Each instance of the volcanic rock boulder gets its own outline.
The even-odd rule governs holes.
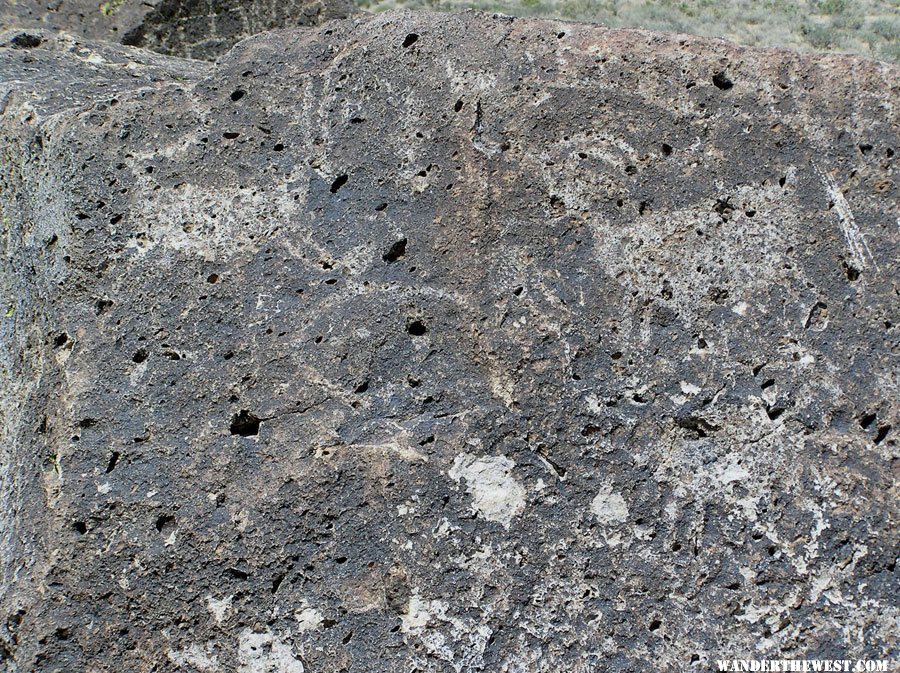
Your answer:
[[[9,27],[61,30],[92,39],[109,40],[132,46],[145,47],[162,53],[205,60],[211,60],[224,53],[239,40],[254,34],[275,28],[317,25],[331,19],[348,17],[358,11],[351,0],[109,0],[103,2],[93,0],[10,0],[0,12],[0,24]]]
[[[897,68],[857,58],[749,50],[693,38],[471,14],[388,14],[244,40],[215,66],[57,38],[2,49],[2,396],[2,659],[6,671],[394,672],[714,670],[716,658],[885,658],[897,652],[897,446]]]

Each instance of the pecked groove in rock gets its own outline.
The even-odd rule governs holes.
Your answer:
[[[85,43],[73,51],[58,41],[2,49],[2,247],[4,414],[3,662],[8,671],[546,671],[711,670],[717,657],[884,658],[897,650],[896,404],[897,68],[861,59],[751,50],[686,37],[466,13],[457,15],[388,14],[248,38],[212,66]]]

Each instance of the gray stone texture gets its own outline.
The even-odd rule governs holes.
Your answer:
[[[546,672],[709,671],[723,657],[882,658],[898,655],[897,507],[898,67],[859,58],[749,49],[690,37],[476,14],[392,13],[264,34],[241,42],[214,65],[39,31],[6,33],[0,40],[0,246],[2,454],[0,669],[10,672]]]
[[[312,26],[332,19],[348,17],[358,11],[352,0],[105,0],[5,0],[0,12],[0,26],[22,28],[43,28],[55,31],[61,30],[92,39],[113,41],[154,50],[161,53],[197,59],[212,60],[226,52],[240,39],[271,29],[287,27]]]

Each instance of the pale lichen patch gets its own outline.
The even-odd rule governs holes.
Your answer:
[[[294,656],[291,646],[270,632],[256,633],[248,628],[239,633],[238,652],[239,665],[238,673],[271,673],[275,671],[279,673],[304,673],[304,665]]]
[[[526,490],[511,475],[515,463],[505,456],[485,456],[476,458],[468,454],[458,454],[448,474],[455,481],[465,480],[468,492],[473,496],[473,508],[487,520],[498,522],[508,528],[514,516],[524,510]]]
[[[174,665],[180,669],[189,670],[196,670],[206,673],[215,673],[221,670],[217,655],[210,653],[211,648],[211,644],[207,644],[204,648],[199,643],[194,643],[182,650],[170,649],[166,652],[169,659]]]
[[[591,503],[591,510],[601,524],[606,525],[615,525],[623,523],[628,519],[629,511],[626,502],[621,494],[613,491],[611,485],[605,484],[600,490]]]
[[[420,633],[428,623],[431,618],[431,614],[428,609],[430,602],[424,601],[418,593],[413,593],[409,600],[406,611],[402,616],[402,621],[401,630],[405,633]]]
[[[298,624],[298,628],[300,632],[313,631],[319,629],[324,621],[324,617],[318,609],[311,607],[306,607],[295,612],[295,618]]]
[[[222,623],[230,611],[233,598],[234,597],[230,595],[221,599],[217,599],[212,596],[207,596],[206,600],[208,612],[209,611],[217,623]]]

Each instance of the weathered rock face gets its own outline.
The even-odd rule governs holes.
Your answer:
[[[313,26],[332,19],[348,17],[358,11],[351,0],[109,0],[105,2],[90,0],[13,0],[0,9],[0,26],[61,30],[92,39],[109,40],[132,46],[146,47],[162,53],[198,59],[211,60],[224,53],[239,40],[262,31],[285,27]]]
[[[3,657],[9,671],[554,671],[713,670],[716,657],[883,658],[896,653],[897,281],[897,68],[855,58],[801,56],[671,36],[478,15],[393,14],[259,36],[241,43],[215,66],[42,36],[39,46],[4,47],[2,211],[3,372]]]

